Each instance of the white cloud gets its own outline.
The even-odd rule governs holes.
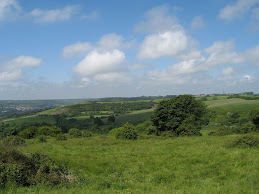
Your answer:
[[[62,54],[63,57],[66,58],[70,58],[76,56],[80,56],[86,54],[91,48],[92,50],[92,45],[88,42],[77,42],[77,43],[69,45],[65,47],[64,48]]]
[[[232,67],[226,67],[228,68],[224,68],[222,71],[222,75],[225,76],[229,76],[233,75],[234,71]]]
[[[219,16],[221,19],[230,21],[241,17],[246,13],[254,6],[259,3],[259,0],[237,0],[235,4],[225,6],[225,7],[220,10]]]
[[[234,51],[234,45],[232,41],[228,41],[226,42],[218,41],[220,42],[215,42],[211,47],[204,49],[207,54],[210,54],[208,58],[207,59],[206,63],[210,66],[224,65],[231,64],[238,64],[242,62],[243,62],[243,57],[239,54]]]
[[[17,57],[12,60],[7,62],[6,67],[6,68],[11,69],[27,67],[31,67],[40,65],[42,63],[42,59],[36,58],[29,56],[21,56]]]
[[[3,20],[7,20],[12,19],[22,10],[19,4],[16,0],[0,0],[0,21]]]
[[[243,58],[244,56],[245,60],[253,64],[254,65],[259,66],[259,45],[253,48],[249,49],[243,53]]]
[[[202,16],[198,16],[194,17],[192,21],[191,26],[193,29],[200,29],[204,27],[205,25],[204,21]]]
[[[259,7],[258,7],[254,9],[253,12],[253,17],[257,20],[259,20]]]
[[[111,51],[99,52],[95,50],[86,55],[86,56],[74,69],[75,72],[81,75],[86,76],[93,76],[93,75],[102,73],[111,72],[119,68],[119,64],[125,59],[125,56],[123,52],[119,50],[115,49]]]
[[[93,78],[93,79],[97,81],[106,83],[109,82],[107,83],[112,83],[116,82],[119,83],[130,83],[132,79],[128,75],[124,73],[114,72],[110,72],[108,73],[104,73],[95,75]]]
[[[240,82],[249,83],[251,83],[255,81],[256,79],[256,78],[250,75],[247,74],[243,76],[240,80]]]
[[[28,67],[34,67],[40,65],[42,62],[42,60],[38,58],[36,58],[29,56],[20,56],[1,64],[0,65],[0,85],[5,85],[10,86],[15,84],[15,80],[16,82],[23,74],[23,68]]]
[[[114,33],[110,34],[103,35],[97,43],[96,47],[102,50],[107,50],[118,49],[122,47],[123,39],[123,37]]]
[[[79,6],[78,6],[72,5],[74,6],[67,6],[62,9],[44,10],[38,9],[34,9],[34,10],[30,12],[30,15],[34,17],[35,19],[34,21],[37,23],[53,23],[59,21],[64,21],[68,20],[74,15],[77,13],[78,13]]]
[[[138,56],[140,58],[156,58],[167,55],[170,56],[178,55],[179,54],[187,48],[188,44],[188,38],[185,33],[183,29],[179,26],[174,29],[162,33],[154,34],[146,36],[140,48],[140,50]]]
[[[10,81],[16,80],[20,77],[22,73],[21,70],[15,70],[8,72],[9,71],[1,72],[0,73],[0,84]]]
[[[93,12],[87,15],[84,15],[80,18],[83,20],[95,20],[99,18],[100,14],[96,11]]]
[[[172,27],[178,24],[177,18],[171,13],[169,7],[164,5],[165,6],[162,6],[156,7],[152,9],[145,13],[144,21],[143,21],[136,26],[135,27],[135,31],[140,32],[154,33],[155,32],[163,32],[168,30]]]

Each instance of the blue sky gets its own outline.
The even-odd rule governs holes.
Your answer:
[[[47,0],[43,1],[27,0],[0,0],[0,99],[44,99],[67,98],[84,98],[118,96],[128,96],[215,93],[235,93],[249,91],[259,92],[259,0],[197,0],[192,3],[186,0],[143,0],[139,1],[135,0],[77,0],[69,1]]]

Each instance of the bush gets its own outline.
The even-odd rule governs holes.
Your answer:
[[[22,137],[13,136],[9,136],[2,140],[2,143],[7,146],[16,146],[25,145],[25,143],[24,139],[20,138]]]
[[[17,186],[29,186],[38,184],[42,183],[47,185],[52,186],[58,185],[62,183],[69,183],[67,178],[68,173],[67,169],[61,165],[56,163],[47,156],[42,154],[38,153],[27,155],[21,153],[16,150],[10,150],[10,149],[0,154],[0,187],[5,187],[9,183],[15,184]]]
[[[146,131],[148,135],[154,134],[155,135],[160,135],[158,131],[155,126],[150,125],[150,126],[147,127]]]
[[[59,141],[66,141],[67,139],[67,137],[63,134],[59,134],[56,136],[56,140]]]
[[[86,130],[83,134],[83,137],[92,137],[93,134],[91,132],[87,131]]]
[[[119,128],[121,129],[117,131],[116,138],[119,139],[124,139],[133,140],[137,139],[137,135],[136,128],[135,126],[129,123],[127,123],[122,126],[124,127]]]
[[[237,133],[246,134],[247,133],[256,131],[256,127],[253,123],[249,122],[245,123],[243,123],[236,131]]]
[[[202,134],[200,132],[201,127],[200,127],[199,123],[195,120],[194,116],[192,116],[184,120],[180,126],[176,129],[176,134],[173,136],[201,136]]]
[[[252,147],[258,147],[259,145],[259,138],[256,137],[251,135],[248,136],[248,135],[241,137],[237,139],[236,139],[230,143],[228,145],[232,147],[245,147],[243,148]]]
[[[229,128],[231,127],[221,126],[217,131],[213,131],[208,134],[208,135],[215,136],[222,136],[229,135],[234,133],[233,129]]]
[[[79,129],[75,128],[71,128],[69,131],[69,135],[72,137],[82,137],[82,133]]]
[[[249,115],[250,120],[252,121],[255,126],[256,124],[256,127],[259,127],[259,109],[255,109],[257,110],[252,110]]]
[[[32,126],[20,132],[19,135],[20,136],[26,139],[30,139],[35,137],[37,134],[37,129],[39,129],[35,126]]]
[[[38,142],[43,143],[43,142],[47,142],[47,138],[44,136],[39,136],[38,138]]]

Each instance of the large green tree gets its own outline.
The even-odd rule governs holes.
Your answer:
[[[154,112],[151,118],[154,126],[156,126],[159,133],[166,131],[171,132],[176,136],[187,135],[200,135],[199,131],[200,127],[200,122],[201,118],[206,112],[206,107],[204,103],[200,101],[195,100],[194,96],[188,95],[182,95],[166,100],[161,101],[159,105]]]

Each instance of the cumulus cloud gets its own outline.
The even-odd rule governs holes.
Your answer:
[[[243,62],[243,58],[240,54],[235,52],[234,49],[235,48],[233,42],[231,41],[222,42],[224,41],[218,41],[220,42],[215,42],[212,46],[205,49],[205,53],[209,54],[209,56],[206,62],[209,66],[225,65],[230,64],[237,64]]]
[[[19,13],[22,9],[19,4],[16,0],[0,0],[0,21],[12,19],[19,14]]]
[[[251,63],[256,66],[259,66],[259,45],[256,46],[256,47],[248,49],[248,50],[243,53],[243,58],[244,56],[245,60]]]
[[[0,64],[0,85],[8,85],[10,86],[14,84],[13,80],[14,81],[18,80],[22,75],[23,73],[23,68],[28,67],[34,67],[39,65],[42,63],[42,59],[36,58],[29,56],[20,56],[18,57],[17,57],[4,63]]]
[[[204,27],[205,25],[204,21],[202,16],[198,16],[194,17],[192,21],[191,26],[193,29],[200,29]]]
[[[246,13],[254,6],[259,3],[259,0],[237,0],[235,4],[230,5],[226,5],[225,7],[220,10],[219,17],[220,18],[224,20],[230,21],[241,17]]]
[[[39,9],[35,9],[30,12],[30,14],[33,18],[34,16],[34,21],[37,23],[53,23],[59,21],[64,21],[68,20],[74,15],[77,13],[78,13],[79,7],[79,6],[74,5],[72,6],[67,6],[61,9],[45,10]]]
[[[233,75],[234,71],[232,67],[226,67],[228,68],[224,68],[222,71],[222,75],[225,76],[229,76]]]
[[[257,79],[251,75],[250,75],[247,74],[243,76],[240,80],[240,82],[249,83],[251,83],[255,81]]]
[[[63,48],[62,56],[65,58],[70,58],[76,56],[80,56],[86,54],[91,48],[92,50],[92,45],[88,42],[77,42],[77,43],[69,45]]]
[[[128,75],[124,73],[114,72],[110,72],[108,73],[104,73],[95,75],[93,78],[95,80],[100,82],[109,83],[115,83],[113,82],[122,83],[127,83],[131,82],[132,78],[128,76]]]
[[[156,7],[152,9],[145,13],[144,19],[142,22],[135,26],[135,31],[140,32],[151,33],[158,32],[162,32],[166,31],[172,27],[178,24],[178,20],[177,19],[170,10],[169,7],[164,5],[165,6],[162,6]]]
[[[150,58],[152,59],[167,55],[172,56],[179,54],[187,48],[188,44],[188,38],[185,33],[182,27],[178,26],[170,31],[162,32],[164,33],[153,34],[146,36],[142,44],[141,43],[140,51],[138,55],[139,58]]]
[[[96,47],[102,50],[107,50],[118,49],[122,47],[123,41],[123,37],[114,33],[110,34],[107,34],[102,36],[98,42],[97,41]]]
[[[125,56],[123,52],[119,50],[115,49],[111,51],[100,52],[95,50],[94,50],[87,54],[85,58],[74,68],[74,71],[80,75],[87,76],[93,76],[93,75],[102,73],[111,72],[119,68],[119,64],[125,59]]]

